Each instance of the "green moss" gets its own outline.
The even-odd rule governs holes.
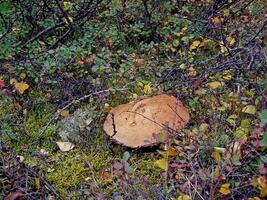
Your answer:
[[[11,99],[8,98],[8,97],[1,94],[0,95],[0,119],[2,122],[3,118],[12,113],[12,111],[10,107],[8,106],[12,103]]]
[[[153,156],[151,156],[151,153],[142,153],[141,155],[139,154],[133,154],[132,158],[131,158],[130,162],[135,172],[135,176],[137,177],[148,176],[148,180],[152,183],[155,184],[160,183],[160,178],[159,180],[160,175],[162,172],[162,170],[155,166],[155,163],[157,159]]]
[[[53,185],[62,196],[65,196],[67,191],[68,190],[77,185],[79,185],[80,181],[84,180],[86,177],[90,176],[90,172],[89,169],[85,168],[85,163],[87,159],[87,155],[80,152],[76,150],[71,153],[58,153],[54,155],[53,154],[52,160],[54,160],[53,166],[50,167],[52,168],[47,168],[45,172],[45,177],[48,182]]]

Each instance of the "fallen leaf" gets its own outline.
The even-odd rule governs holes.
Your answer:
[[[213,152],[213,156],[214,158],[216,163],[219,163],[221,160],[221,154],[219,152],[215,151]]]
[[[267,195],[267,185],[266,180],[264,176],[261,176],[257,178],[258,184],[258,188],[260,191],[260,197],[266,197]]]
[[[226,151],[226,149],[224,148],[218,147],[214,147],[214,150],[219,153],[225,153]]]
[[[26,74],[24,73],[20,73],[19,76],[21,80],[25,79],[26,78]]]
[[[248,198],[248,200],[262,200],[258,197],[251,197],[253,198]]]
[[[15,85],[18,81],[16,79],[12,78],[11,80],[10,78],[10,83],[11,85]]]
[[[194,50],[194,49],[198,48],[201,43],[199,40],[197,40],[193,42],[190,47],[190,50]]]
[[[219,24],[221,21],[222,20],[218,17],[213,18],[211,19],[212,23],[217,24]]]
[[[71,3],[66,1],[64,1],[63,4],[64,10],[68,10],[71,6]]]
[[[229,37],[228,36],[227,40],[230,46],[233,46],[235,43],[235,38]]]
[[[222,78],[226,80],[231,80],[232,76],[231,74],[227,74],[222,77]]]
[[[215,82],[210,82],[205,85],[209,87],[212,89],[217,89],[219,87],[224,85],[224,82],[223,82],[213,81]]]
[[[167,171],[168,167],[168,163],[167,159],[163,158],[164,159],[160,159],[156,161],[156,165],[160,168],[166,171]]]
[[[7,196],[3,199],[6,200],[15,200],[21,198],[19,197],[24,197],[25,194],[19,191],[15,192],[12,192]]]
[[[69,111],[67,110],[61,110],[63,111],[59,111],[59,115],[65,118],[67,118],[69,115]]]
[[[144,65],[145,61],[144,59],[134,59],[134,67],[137,68],[138,68]]]
[[[29,85],[27,83],[23,82],[17,82],[16,84],[15,82],[15,87],[21,95],[22,94],[29,88]]]
[[[246,106],[242,109],[243,114],[244,113],[245,113],[253,115],[256,113],[256,107],[253,105],[248,105]]]
[[[186,68],[186,64],[184,63],[183,63],[180,65],[178,66],[182,69],[185,69]]]
[[[0,79],[0,89],[5,86],[4,80]]]
[[[173,147],[168,147],[168,150],[166,151],[158,151],[160,155],[161,154],[163,157],[167,158],[168,157],[173,157],[178,155],[178,153],[177,149],[176,149]]]
[[[60,141],[56,142],[56,143],[61,151],[64,152],[65,152],[69,151],[73,149],[75,145],[70,142],[63,142]]]
[[[179,200],[191,200],[191,197],[188,195],[183,194],[181,195],[176,199]]]
[[[200,79],[198,79],[194,81],[192,85],[195,89],[196,88],[202,83],[202,80]]]
[[[230,184],[228,183],[224,183],[226,184],[221,185],[221,187],[219,191],[221,193],[224,195],[227,195],[231,193],[230,188],[229,190]]]

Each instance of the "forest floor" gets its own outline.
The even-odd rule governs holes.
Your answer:
[[[141,1],[128,2],[127,6],[120,1],[114,1],[102,10],[64,41],[54,42],[58,38],[53,35],[44,35],[40,38],[28,37],[27,24],[14,22],[19,31],[14,27],[0,45],[0,89],[0,199],[10,200],[17,199],[174,199],[182,200],[199,199],[242,199],[259,200],[267,197],[267,158],[266,154],[267,142],[267,116],[266,17],[266,3],[262,1],[237,1],[220,7],[210,15],[207,11],[213,1],[199,1],[198,9],[194,5],[195,1],[186,1],[182,7],[173,1],[163,2],[159,5],[149,4],[147,8]],[[110,109],[118,105],[158,94],[169,94],[178,98],[188,109],[191,117],[190,121],[177,137],[165,144],[160,144],[150,147],[133,149],[127,148],[110,139],[103,130],[103,123]],[[0,3],[0,13],[4,16],[9,17],[11,10],[9,3]],[[9,43],[24,38],[26,46],[14,48]],[[64,3],[64,9],[70,13],[74,3]],[[64,24],[81,22],[69,18]],[[45,27],[48,22],[44,21],[41,25]],[[63,147],[61,142],[67,142]]]

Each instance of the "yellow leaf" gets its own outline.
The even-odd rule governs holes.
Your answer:
[[[219,191],[221,193],[224,195],[227,195],[231,193],[230,188],[229,190],[230,184],[226,183],[226,184],[221,185],[221,187]]]
[[[188,195],[183,194],[181,195],[176,199],[179,200],[191,200],[191,197]]]
[[[262,176],[261,176],[257,178],[258,186],[262,188],[267,187],[265,180],[266,179]]]
[[[253,177],[251,181],[251,185],[254,187],[258,187],[259,184],[258,183],[257,177]]]
[[[114,3],[117,5],[121,5],[121,0],[114,0]]]
[[[163,158],[164,159],[160,159],[156,161],[156,165],[160,168],[166,171],[167,171],[168,167],[168,163],[167,159]]]
[[[26,83],[22,82],[17,82],[16,84],[15,82],[15,87],[21,95],[22,94],[29,88],[29,85]]]
[[[266,177],[261,176],[257,178],[258,186],[259,191],[260,189],[260,197],[266,197],[267,195],[267,184],[265,178]]]
[[[263,187],[265,188],[260,189],[260,197],[266,197],[267,195],[267,187]]]
[[[213,178],[216,179],[220,176],[220,170],[218,166],[217,166],[213,172],[212,173]]]
[[[69,115],[69,111],[67,110],[63,110],[59,112],[59,115],[65,118],[67,118]]]
[[[223,12],[224,12],[224,16],[227,17],[230,15],[230,10],[228,9],[224,9]]]
[[[221,154],[219,152],[215,151],[213,153],[216,164],[217,162],[218,164],[221,160]]]
[[[202,43],[201,42],[197,40],[193,42],[190,47],[190,50],[196,49],[198,47],[200,47],[198,46]]]
[[[225,153],[226,151],[226,149],[221,147],[214,147],[214,150],[219,153]]]
[[[66,1],[64,1],[63,4],[64,10],[68,10],[71,6],[71,3]]]
[[[223,82],[213,81],[215,82],[210,82],[206,84],[206,85],[212,89],[217,89],[219,87],[224,85],[224,82]]]
[[[13,77],[11,80],[10,78],[10,84],[12,85],[14,85],[19,82],[15,79]]]
[[[145,94],[151,94],[152,90],[149,84],[146,85],[145,84],[143,90]]]
[[[212,22],[215,24],[219,24],[221,21],[222,20],[218,17],[214,17],[216,18],[212,18]]]
[[[60,141],[56,142],[56,143],[61,151],[64,152],[66,152],[72,150],[74,148],[74,144],[73,144],[69,142],[61,142]]]
[[[245,113],[253,115],[256,113],[256,107],[253,105],[248,105],[246,106],[242,109],[243,114],[244,113]]]
[[[222,78],[226,80],[231,80],[232,76],[231,74],[227,74],[222,77]]]
[[[26,78],[26,74],[24,73],[20,73],[19,76],[21,80],[22,78],[22,80]]]
[[[262,200],[258,197],[251,197],[253,198],[248,198],[248,200]]]
[[[233,46],[235,43],[235,38],[229,37],[228,36],[227,41],[228,41],[230,46]]]

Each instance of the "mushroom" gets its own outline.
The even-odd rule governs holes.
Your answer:
[[[164,95],[164,94],[141,100],[135,103],[122,104],[112,109],[109,113],[104,123],[104,129],[107,135],[111,136],[115,140],[120,143],[128,147],[134,148],[138,147],[147,146],[159,143],[159,139],[158,139],[160,135],[164,136],[164,140],[167,140],[170,136],[170,130],[176,132],[182,129],[186,125],[190,118],[187,109],[183,106],[181,102],[177,100],[174,96]]]

